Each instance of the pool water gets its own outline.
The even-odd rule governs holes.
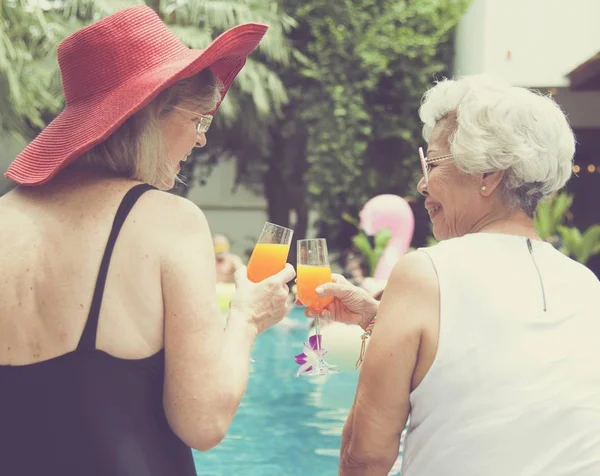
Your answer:
[[[291,313],[289,322],[297,326],[278,326],[263,333],[257,340],[252,355],[256,360],[251,366],[251,372],[247,391],[226,438],[216,448],[204,453],[193,451],[198,475],[231,475],[252,476],[337,475],[341,432],[353,400],[358,378],[357,372],[340,373],[326,377],[294,377],[298,367],[293,356],[302,351],[302,344],[307,335],[306,323],[301,309],[297,308]],[[391,474],[400,474],[395,469]]]

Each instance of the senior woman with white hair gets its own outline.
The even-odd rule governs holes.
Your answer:
[[[343,432],[340,475],[387,475],[398,455],[400,438],[410,414],[402,471],[402,476],[600,475],[600,466],[600,323],[598,307],[600,284],[592,272],[539,239],[532,220],[538,201],[563,187],[570,177],[576,141],[564,115],[552,99],[519,87],[511,87],[481,76],[442,81],[426,93],[420,112],[428,148],[426,157],[420,152],[424,175],[418,185],[440,244],[405,255],[395,267],[380,305],[364,292],[337,276],[336,283],[323,286],[322,294],[337,297],[324,313],[342,322],[358,324],[373,331],[362,367],[356,397]]]

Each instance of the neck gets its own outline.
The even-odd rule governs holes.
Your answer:
[[[52,180],[56,183],[61,182],[68,183],[86,181],[92,181],[101,180],[109,178],[120,178],[115,174],[113,174],[107,171],[100,170],[84,166],[74,163],[59,172]]]
[[[535,229],[533,219],[529,217],[526,213],[521,210],[512,210],[497,214],[493,214],[487,215],[475,223],[469,233],[496,233],[520,236],[538,240],[540,239]]]

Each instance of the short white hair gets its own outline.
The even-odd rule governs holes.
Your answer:
[[[455,130],[450,136],[450,152],[456,155],[455,163],[464,173],[475,174],[498,171],[506,171],[503,189],[511,205],[520,207],[532,216],[539,200],[562,188],[571,177],[576,138],[563,112],[553,99],[538,92],[519,87],[515,87],[484,75],[474,75],[451,80],[444,79],[425,93],[419,114],[423,124],[423,137],[428,142],[433,129],[438,122],[452,113],[456,114]]]

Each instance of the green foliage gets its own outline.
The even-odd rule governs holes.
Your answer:
[[[595,255],[600,254],[600,225],[593,225],[583,233],[576,227],[565,226],[564,223],[573,202],[573,196],[565,192],[555,194],[539,203],[534,218],[534,226],[540,238],[553,244],[562,252],[584,265]]]
[[[58,112],[63,105],[56,51],[59,42],[72,32],[117,10],[144,2],[136,0],[50,0],[38,3],[25,0],[1,1],[0,56],[0,108],[5,129],[14,134],[30,138],[48,123]],[[256,128],[264,134],[267,125],[287,101],[285,88],[271,64],[288,64],[291,53],[285,35],[295,24],[294,20],[267,0],[227,0],[206,2],[198,0],[146,0],[147,4],[155,9],[176,35],[191,47],[202,48],[226,29],[243,22],[260,22],[270,24],[269,33],[260,46],[258,55],[249,61],[230,90],[215,121],[217,128],[232,128],[242,120],[265,126]]]
[[[3,130],[19,139],[31,135],[45,124],[43,114],[47,111],[54,113],[59,109],[60,103],[51,86],[52,74],[49,58],[64,33],[61,25],[45,17],[41,9],[30,5],[26,0],[0,1],[0,112],[2,120],[0,126]]]
[[[383,228],[376,233],[372,245],[366,233],[361,229],[358,221],[348,214],[344,214],[342,218],[349,223],[353,225],[358,229],[358,233],[352,236],[351,240],[353,245],[362,256],[369,269],[369,275],[373,276],[382,254],[392,236],[391,231],[387,228]]]
[[[440,242],[433,236],[428,236],[426,240],[426,246],[429,247],[434,246]]]
[[[392,235],[390,229],[384,228],[377,232],[374,238],[375,245],[372,247],[366,234],[362,230],[357,234],[352,237],[352,242],[355,247],[362,255],[369,268],[369,275],[373,276],[375,273],[377,265],[386,246]]]
[[[287,103],[288,99],[285,88],[273,66],[289,64],[291,51],[285,35],[296,25],[295,21],[272,2],[264,0],[229,0],[211,1],[189,0],[185,2],[178,0],[162,0],[160,9],[163,19],[183,42],[193,48],[204,48],[213,39],[227,29],[241,23],[254,22],[269,24],[268,33],[259,46],[258,53],[249,58],[244,69],[240,72],[215,118],[218,127],[240,131],[240,121],[248,121],[258,125],[253,135],[244,134],[245,140],[253,140],[259,144],[264,141],[268,126],[281,111],[282,106]],[[228,146],[217,141],[217,145]]]
[[[451,0],[444,2],[436,0],[341,0],[334,2],[327,0],[311,0],[300,5],[296,2],[284,2],[301,25],[295,45],[303,55],[298,57],[301,73],[305,80],[302,86],[302,101],[294,107],[306,125],[308,136],[306,152],[309,166],[305,177],[310,204],[320,212],[322,232],[342,246],[345,230],[340,229],[339,217],[346,212],[354,215],[367,199],[379,193],[393,193],[404,195],[412,192],[418,169],[416,150],[421,140],[420,127],[417,113],[421,98],[436,76],[447,74],[451,58],[452,31],[468,4],[468,0]]]
[[[562,241],[561,251],[582,264],[586,264],[591,257],[600,254],[600,225],[594,225],[590,227],[583,233],[578,229],[574,227],[567,227],[559,225],[557,229]]]
[[[211,135],[211,148],[217,143],[238,158],[238,181],[266,195],[270,220],[286,224],[292,210],[298,219],[293,225],[299,237],[303,236],[307,226],[308,208],[320,213],[319,234],[327,237],[333,250],[348,247],[355,229],[338,219],[344,212],[355,215],[368,198],[379,193],[409,194],[419,169],[416,154],[421,135],[417,112],[422,95],[436,76],[447,74],[451,60],[452,30],[470,0],[376,0],[307,0],[279,0],[278,5],[299,24],[287,34],[292,45],[290,63],[278,63],[276,68],[285,86],[289,100],[275,120],[261,133],[261,124],[244,121],[237,130],[242,137],[255,137],[251,144],[232,135],[222,137]]]
[[[547,241],[550,240],[558,234],[558,228],[562,225],[567,214],[573,202],[573,196],[564,192],[560,192],[540,202],[536,211],[534,218],[534,226],[540,238]]]

